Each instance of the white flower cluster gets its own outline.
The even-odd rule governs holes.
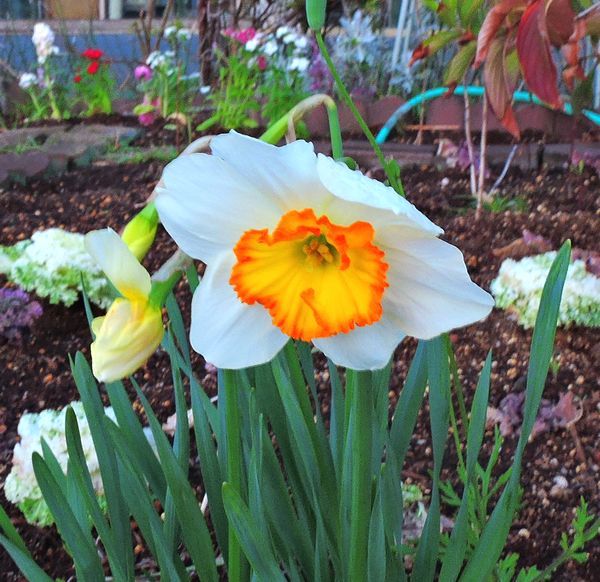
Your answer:
[[[19,507],[29,523],[44,526],[52,524],[53,519],[43,498],[33,470],[32,458],[33,452],[42,453],[41,443],[43,438],[52,451],[64,473],[67,473],[68,456],[65,429],[66,406],[63,410],[47,409],[39,413],[27,413],[22,416],[18,425],[18,434],[21,440],[14,447],[11,471],[5,480],[4,489],[7,500]],[[70,404],[77,418],[83,451],[95,491],[101,497],[103,489],[99,466],[87,419],[81,402],[75,401]],[[114,421],[116,417],[111,407],[105,409],[105,414]]]
[[[38,78],[36,74],[30,73],[22,73],[19,79],[19,85],[22,89],[26,90],[37,85],[38,83]]]
[[[281,26],[273,33],[267,34],[257,33],[252,39],[245,43],[244,48],[248,51],[253,52],[257,51],[262,54],[269,60],[274,60],[276,65],[284,70],[295,71],[300,73],[304,73],[310,65],[310,57],[312,51],[306,36],[287,26]]]
[[[43,65],[46,61],[48,57],[60,53],[59,48],[54,44],[55,36],[51,28],[45,23],[40,22],[35,24],[32,39],[36,51],[38,63]]]
[[[512,311],[517,315],[519,323],[526,328],[533,327],[538,310],[543,287],[556,253],[555,251],[529,257],[517,261],[508,258],[502,263],[498,277],[491,283],[491,290],[496,300],[497,307]],[[600,327],[600,279],[587,271],[583,261],[577,259],[569,265],[565,282],[559,315],[559,325],[575,324],[590,327]]]
[[[146,60],[146,64],[153,70],[162,67],[167,64],[170,64],[170,56],[160,51],[152,51],[148,56]]]
[[[164,33],[165,38],[171,41],[176,40],[181,42],[185,42],[190,39],[192,34],[190,30],[184,27],[179,27],[172,25],[165,28]]]
[[[0,248],[2,269],[9,279],[28,291],[34,291],[39,297],[48,297],[51,303],[62,303],[68,306],[73,305],[82,289],[81,280],[82,276],[89,299],[102,308],[108,308],[112,302],[113,296],[109,283],[94,260],[85,249],[84,235],[68,232],[58,228],[53,228],[35,232],[30,240],[20,242],[12,247]]]

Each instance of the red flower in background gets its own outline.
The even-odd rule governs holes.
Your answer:
[[[95,60],[94,61],[90,63],[87,69],[88,74],[93,75],[94,75],[98,72],[100,65],[99,61]]]
[[[97,60],[101,58],[104,54],[102,50],[93,48],[87,48],[82,54],[82,56],[91,60]]]
[[[80,83],[82,80],[82,76],[80,74],[76,74],[73,79],[75,83]]]
[[[259,70],[264,71],[267,67],[268,62],[267,61],[266,57],[264,55],[260,55],[257,59],[257,63]]]

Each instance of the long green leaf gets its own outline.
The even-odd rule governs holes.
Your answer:
[[[8,541],[14,546],[20,549],[24,554],[29,555],[29,553],[26,547],[25,543],[15,527],[14,526],[10,518],[1,504],[0,506],[0,529]]]
[[[378,488],[373,505],[370,521],[368,541],[368,582],[383,582],[386,578],[386,550],[385,541],[384,522],[381,498],[381,488]]]
[[[498,502],[460,579],[463,582],[477,582],[488,577],[495,566],[505,544],[519,499],[520,473],[523,452],[534,424],[545,384],[552,355],[562,293],[570,259],[570,241],[563,244],[552,265],[544,286],[533,334],[530,360],[528,372],[523,425],[514,458],[510,479]]]
[[[433,456],[434,462],[432,494],[427,519],[418,545],[416,558],[411,579],[420,582],[428,582],[434,579],[439,550],[440,528],[440,512],[439,481],[448,431],[450,399],[450,375],[448,358],[442,336],[427,342],[427,362],[429,385],[430,412]]]
[[[410,366],[404,386],[398,400],[390,432],[391,451],[395,456],[399,467],[401,468],[414,430],[418,413],[422,403],[427,380],[426,342],[420,341]]]
[[[137,394],[144,407],[157,447],[160,460],[164,470],[169,490],[171,491],[184,542],[200,577],[204,580],[216,582],[218,580],[212,543],[205,519],[199,507],[198,502],[184,472],[181,467],[147,399],[142,391],[138,389]]]
[[[116,546],[122,554],[121,562],[127,565],[126,571],[128,580],[134,578],[134,559],[129,516],[121,489],[115,453],[105,426],[107,420],[98,389],[97,385],[87,362],[82,354],[78,352],[75,357],[75,362],[71,361],[71,368],[82,402],[90,430],[100,469],[108,511]]]
[[[471,417],[467,439],[467,471],[462,499],[450,540],[446,550],[439,579],[452,582],[457,579],[466,553],[468,529],[469,525],[468,516],[469,488],[474,481],[476,474],[476,467],[478,455],[482,444],[485,428],[487,406],[489,395],[492,359],[490,351],[487,357],[478,382],[471,410]]]
[[[69,506],[65,495],[41,456],[35,452],[32,457],[33,469],[42,494],[55,520],[58,529],[66,545],[74,560],[78,578],[92,582],[104,582],[104,572],[96,548],[89,532],[84,531],[80,526],[75,516]]]
[[[230,484],[223,483],[223,497],[225,509],[231,526],[235,531],[240,544],[258,579],[267,582],[284,582],[285,578],[279,568],[277,560],[273,554],[269,543],[262,534],[254,518],[238,493]]]
[[[190,385],[191,400],[194,422],[194,433],[197,451],[199,456],[201,473],[210,509],[211,519],[220,548],[226,561],[228,554],[228,526],[221,493],[222,484],[225,480],[220,468],[214,441],[207,414],[201,400],[200,387]]]
[[[122,382],[106,384],[106,390],[120,430],[123,438],[131,449],[136,452],[135,461],[136,471],[143,473],[154,493],[164,506],[166,495],[166,481],[155,453],[151,446],[139,420],[134,411],[131,403]]]
[[[51,578],[38,566],[27,551],[23,549],[20,544],[14,543],[8,538],[0,534],[0,543],[10,556],[29,582],[53,582]]]
[[[65,427],[67,446],[69,457],[69,467],[81,496],[86,510],[89,514],[101,539],[107,554],[113,575],[120,579],[126,580],[126,565],[121,562],[121,555],[116,546],[114,536],[99,505],[90,474],[88,470],[82,445],[76,415],[70,407],[66,411]]]

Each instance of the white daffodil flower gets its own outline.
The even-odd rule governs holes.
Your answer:
[[[405,334],[426,339],[485,318],[493,306],[492,297],[470,280],[460,250],[437,238],[443,231],[392,189],[328,157],[315,155],[312,144],[300,140],[280,148],[230,131],[211,140],[212,155],[194,154],[177,158],[165,168],[156,204],[163,225],[185,253],[208,264],[205,275],[192,300],[191,343],[195,350],[219,367],[236,369],[264,363],[272,359],[291,337],[311,342],[337,364],[356,369],[382,369]]]
[[[125,242],[111,228],[87,233],[85,241],[87,249],[122,296],[114,301],[105,316],[95,318],[91,324],[95,339],[91,345],[92,367],[94,375],[99,381],[110,382],[121,379],[133,373],[152,355],[160,343],[164,333],[161,308],[149,301],[152,285],[150,275],[131,252]]]

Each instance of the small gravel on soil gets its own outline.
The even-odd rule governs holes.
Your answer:
[[[545,566],[559,554],[560,533],[567,531],[581,496],[589,502],[591,513],[600,514],[598,487],[600,480],[600,331],[574,327],[557,331],[555,355],[561,361],[557,376],[549,375],[544,397],[554,402],[568,389],[581,401],[584,412],[576,427],[588,462],[584,467],[577,458],[573,438],[564,430],[540,434],[526,450],[523,472],[523,507],[512,529],[507,550],[521,553],[521,565]],[[560,172],[531,175],[512,172],[503,184],[504,195],[525,197],[529,212],[486,213],[476,222],[472,210],[466,210],[468,181],[463,173],[416,168],[403,174],[408,199],[445,229],[445,238],[462,249],[472,278],[487,290],[501,262],[492,252],[520,237],[524,228],[550,239],[556,248],[568,237],[576,247],[600,252],[600,191],[597,175]],[[58,177],[0,189],[0,244],[12,244],[30,236],[38,229],[56,226],[79,232],[110,226],[118,231],[143,204],[161,174],[161,164],[115,165],[99,162],[88,168],[76,169]],[[80,350],[89,357],[89,335],[81,302],[69,309],[44,303],[44,313],[22,345],[0,344],[0,435],[0,483],[9,472],[18,421],[23,412],[63,406],[78,397],[68,366],[68,355]],[[492,348],[494,359],[490,405],[496,406],[508,392],[521,388],[526,373],[531,332],[524,330],[504,312],[495,310],[486,321],[452,333],[462,382],[470,399],[487,352]],[[37,561],[54,577],[68,577],[73,573],[55,530],[29,527],[0,491],[0,501],[6,507]],[[158,352],[136,376],[162,421],[175,411],[167,355]],[[427,487],[431,460],[427,406],[421,412],[405,468],[405,478]],[[554,580],[594,580],[600,570],[600,541],[589,545],[590,559],[585,565],[571,564],[563,568]],[[394,404],[416,345],[414,340],[406,340],[397,351],[389,400]],[[151,270],[157,268],[175,248],[163,230],[147,260]],[[13,562],[2,552],[0,566],[4,581],[20,579]],[[510,466],[516,439],[508,437],[502,450],[500,470]],[[454,479],[456,456],[449,441],[443,478]],[[183,284],[178,290],[185,317],[189,320],[189,295]],[[328,387],[322,382],[321,405],[328,411]],[[203,376],[203,360],[195,355],[195,369]],[[439,184],[445,176],[451,179],[443,189]],[[486,432],[487,452],[493,432]],[[210,394],[215,383],[206,382]],[[156,136],[155,143],[169,142]]]

